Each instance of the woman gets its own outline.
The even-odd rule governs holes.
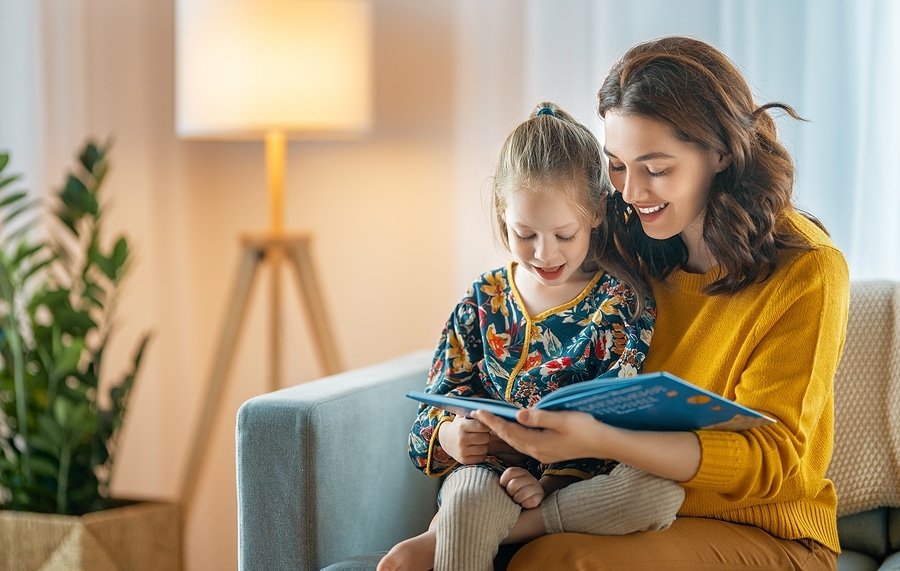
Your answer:
[[[757,107],[742,75],[723,54],[702,41],[672,36],[633,47],[613,68],[599,91],[599,111],[605,125],[605,147],[615,198],[614,228],[624,255],[647,275],[658,307],[657,329],[643,370],[669,372],[775,418],[776,424],[739,433],[710,431],[664,433],[631,431],[605,425],[582,413],[522,410],[515,425],[478,410],[474,416],[520,452],[547,463],[577,458],[610,458],[650,473],[682,482],[687,494],[677,520],[667,530],[616,536],[557,533],[530,542],[513,557],[509,570],[575,569],[837,569],[836,494],[825,474],[831,456],[833,435],[833,378],[843,345],[849,296],[847,263],[820,226],[792,206],[793,163],[777,136],[770,110],[780,109],[797,119],[791,107],[777,103]]]

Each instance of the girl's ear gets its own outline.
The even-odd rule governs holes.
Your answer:
[[[594,229],[598,228],[603,222],[603,218],[599,213],[595,213],[592,220],[591,224],[591,228]]]

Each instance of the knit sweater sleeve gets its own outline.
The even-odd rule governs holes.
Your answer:
[[[778,496],[781,501],[815,496],[823,484],[824,473],[830,460],[833,431],[833,400],[832,383],[843,346],[849,300],[849,275],[843,256],[831,247],[825,246],[796,256],[786,267],[767,280],[754,295],[742,298],[742,303],[753,303],[752,312],[755,316],[744,343],[735,348],[735,362],[745,364],[733,389],[735,400],[775,418],[777,423],[743,432],[697,431],[702,450],[700,468],[686,486],[712,491],[733,502],[749,501],[753,503]]]
[[[485,396],[479,363],[483,360],[484,349],[479,325],[478,304],[474,285],[451,314],[442,332],[434,355],[425,390],[430,393],[461,396]],[[453,414],[436,407],[422,404],[419,409],[409,436],[408,449],[411,460],[416,467],[431,476],[443,476],[458,463],[441,448],[438,438],[438,433],[441,423],[453,421]]]

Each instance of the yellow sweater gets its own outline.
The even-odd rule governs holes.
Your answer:
[[[715,269],[704,276],[677,271],[664,282],[651,284],[658,308],[656,328],[644,371],[667,371],[777,419],[776,424],[743,432],[698,431],[702,452],[700,467],[694,478],[684,483],[687,493],[679,516],[705,517],[757,526],[778,537],[789,539],[810,538],[839,553],[836,525],[836,496],[833,483],[825,478],[833,447],[833,396],[832,383],[844,342],[849,299],[849,276],[845,259],[821,230],[796,212],[786,221],[817,248],[813,251],[784,253],[773,276],[733,296],[708,296],[701,290],[715,279]]]

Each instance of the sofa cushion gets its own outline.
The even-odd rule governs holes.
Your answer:
[[[851,290],[850,311],[843,355],[834,380],[835,402],[835,429],[834,454],[827,475],[834,482],[838,497],[838,515],[843,516],[882,506],[900,506],[900,287],[890,281],[856,282]]]
[[[879,563],[871,557],[854,551],[843,551],[838,558],[838,571],[877,571],[879,568]]]
[[[879,508],[856,514],[843,517],[838,520],[838,531],[841,549],[859,552],[880,560],[886,556],[890,551],[887,539],[888,533],[888,508]]]
[[[900,508],[891,508],[889,511],[888,521],[889,531],[889,540],[892,550],[895,551],[900,550]]]
[[[881,565],[878,569],[878,571],[900,571],[900,553],[894,553],[883,561]]]

